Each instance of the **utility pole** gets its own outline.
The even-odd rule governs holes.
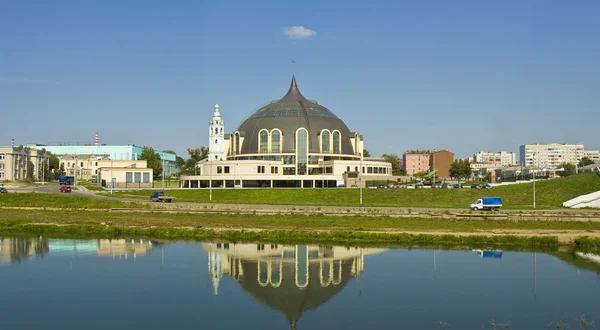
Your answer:
[[[359,176],[359,181],[360,199],[360,205],[362,206],[363,199],[362,190],[362,160],[363,154],[361,151],[360,155],[360,159]]]
[[[209,179],[210,177],[209,184],[209,200],[212,201],[212,161],[210,160],[208,161],[210,168],[210,174]]]
[[[532,165],[533,171],[533,206],[534,210],[536,207],[536,203],[535,186],[535,165],[536,155],[534,152],[533,157]]]
[[[165,185],[164,178],[165,174],[164,163],[164,158],[162,161],[162,188],[164,191]]]

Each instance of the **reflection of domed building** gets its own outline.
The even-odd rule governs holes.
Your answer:
[[[288,319],[293,330],[304,312],[318,307],[340,292],[349,280],[360,276],[364,268],[364,255],[381,253],[385,249],[372,249],[299,245],[293,246],[251,244],[205,243],[202,248],[208,253],[208,271],[213,283],[215,295],[217,295],[219,282],[223,275],[227,275],[236,281],[256,299],[275,309],[280,310]]]
[[[341,184],[358,184],[357,177],[361,167],[363,180],[382,180],[391,179],[391,164],[379,159],[363,159],[363,138],[359,133],[351,132],[343,121],[328,109],[314,101],[307,100],[300,92],[294,76],[291,85],[286,95],[282,99],[268,103],[258,109],[243,121],[233,133],[228,134],[224,133],[224,124],[217,104],[209,127],[209,159],[199,163],[200,175],[182,176],[181,186],[190,188],[207,187],[212,179],[212,187],[301,187],[335,187]]]

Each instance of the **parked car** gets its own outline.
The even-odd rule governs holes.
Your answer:
[[[472,184],[471,187],[473,189],[481,189],[482,187],[482,185],[478,184]]]
[[[415,189],[415,185],[411,184],[410,184],[405,187],[408,189]]]
[[[0,187],[0,193],[8,193],[7,189],[3,187]]]
[[[443,187],[439,184],[437,183],[436,183],[432,184],[431,187],[433,189],[438,189]]]
[[[463,184],[457,183],[458,184],[454,184],[453,187],[459,189],[463,188]]]
[[[416,188],[422,188],[425,186],[423,184],[419,183],[420,184],[416,184]]]
[[[372,184],[368,185],[369,190],[370,189],[372,189],[377,188],[373,185]]]
[[[443,183],[441,187],[442,188],[446,189],[451,188],[452,188],[452,185],[448,183]]]
[[[59,191],[62,193],[71,193],[72,191],[71,187],[69,186],[64,186],[60,187]]]
[[[351,185],[351,188],[358,188],[358,186],[356,185]]]
[[[379,189],[387,188],[382,184],[380,184],[376,187]]]
[[[484,185],[483,184],[483,188],[487,189],[491,189],[493,187],[488,183]]]

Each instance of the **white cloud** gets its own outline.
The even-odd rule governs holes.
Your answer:
[[[286,36],[293,39],[302,39],[312,37],[316,35],[316,32],[303,26],[294,26],[292,27],[287,27],[282,29],[282,33]]]

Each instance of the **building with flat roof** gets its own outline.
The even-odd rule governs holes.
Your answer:
[[[518,164],[517,161],[516,153],[503,151],[499,152],[489,152],[479,151],[473,155],[474,163],[480,163],[487,164],[495,166],[501,166],[505,167],[508,166],[512,166]]]
[[[28,146],[35,149],[44,149],[58,156],[61,162],[65,164],[65,169],[68,173],[74,164],[77,164],[78,175],[98,175],[98,161],[102,159],[117,160],[138,160],[142,154],[143,147],[132,145],[98,145],[94,144],[78,145],[49,145],[36,144]],[[177,173],[176,159],[176,155],[162,151],[154,150],[164,162],[164,168],[165,176],[169,177]],[[86,179],[86,177],[81,177],[78,179]]]
[[[299,90],[294,76],[286,95],[279,100],[271,102],[259,108],[248,117],[231,133],[226,134],[218,105],[216,105],[209,126],[210,149],[209,158],[198,163],[200,175],[187,175],[180,178],[181,187],[193,188],[214,187],[336,187],[344,183],[344,172],[355,171],[385,180],[392,179],[392,168],[391,163],[376,159],[365,159],[362,154],[363,150],[363,136],[356,132],[351,132],[342,120],[324,106],[305,98]]]
[[[573,145],[553,143],[551,144],[538,144],[520,145],[520,165],[528,167],[534,166],[540,168],[550,168],[548,169],[558,168],[561,163],[568,163],[577,164],[585,154],[584,144]]]
[[[47,168],[50,154],[47,150],[43,149],[38,150],[33,148],[21,146],[8,146],[4,147],[0,147],[0,181],[9,180],[24,180],[29,177],[31,177],[36,180],[40,180],[44,179],[44,168]]]
[[[408,150],[403,155],[403,162],[406,175],[412,176],[418,173],[437,170],[436,176],[442,178],[450,178],[450,167],[454,159],[454,154],[447,150]]]
[[[98,161],[98,176],[97,185],[107,188],[151,188],[153,185],[153,171],[151,168],[147,168],[147,160],[105,160],[107,159]]]

